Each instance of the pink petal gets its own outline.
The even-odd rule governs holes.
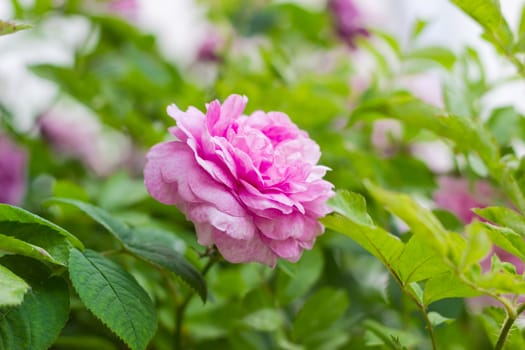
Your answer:
[[[220,252],[225,259],[233,263],[252,262],[257,262],[265,264],[271,267],[275,266],[278,257],[263,243],[258,234],[255,234],[252,239],[246,240],[235,239],[220,231],[216,230],[213,233],[214,240],[217,247]]]

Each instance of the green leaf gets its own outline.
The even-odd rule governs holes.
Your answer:
[[[18,254],[23,255],[39,260],[50,262],[59,265],[66,266],[65,262],[60,261],[61,257],[62,256],[58,256],[56,260],[50,253],[43,248],[26,242],[13,237],[0,234],[0,253],[11,254]]]
[[[260,331],[268,331],[266,332],[274,331],[278,329],[282,326],[283,322],[283,318],[279,311],[274,309],[262,309],[254,312],[250,314],[243,318],[243,322],[252,329]]]
[[[0,309],[0,349],[6,349],[29,350],[46,350],[52,345],[67,321],[69,310],[69,295],[68,286],[62,278],[54,277],[46,280],[42,283],[37,283],[32,285],[32,290],[26,294],[23,303],[15,307],[6,307]]]
[[[293,323],[292,338],[303,342],[307,341],[307,338],[311,337],[316,333],[320,331],[325,330],[335,323],[338,319],[342,317],[349,305],[349,301],[347,295],[344,291],[326,287],[324,287],[313,294],[305,303],[297,315]]]
[[[474,223],[468,226],[474,226],[476,230],[480,231],[484,231],[490,238],[493,243],[501,248],[525,261],[525,242],[522,236],[510,229],[502,227],[498,227],[490,224],[481,222]]]
[[[23,279],[19,277],[4,266],[0,265],[0,308],[6,306],[12,306],[21,304],[27,291],[28,291],[30,287]]]
[[[116,219],[103,209],[81,201],[63,198],[55,198],[50,201],[73,205],[88,215],[104,227],[117,239],[123,244],[126,249],[141,258],[155,265],[167,268],[178,276],[199,294],[202,300],[206,302],[207,292],[206,283],[200,272],[184,258],[184,256],[176,250],[174,240],[169,238],[169,234],[162,230],[156,229],[131,229],[124,223]],[[167,245],[169,239],[172,243]],[[159,239],[159,235],[163,237]]]
[[[426,306],[436,301],[447,298],[455,298],[472,297],[481,295],[483,294],[461,280],[452,272],[447,272],[431,278],[426,282],[424,289],[424,302]]]
[[[312,288],[322,275],[324,264],[323,254],[319,250],[314,247],[312,250],[304,251],[303,255],[297,263],[288,265],[290,271],[278,273],[276,283],[277,288],[276,293],[278,299],[281,305],[287,305],[292,302],[303,296]]]
[[[525,238],[525,218],[514,210],[504,207],[486,207],[481,209],[479,208],[473,209],[474,212],[484,218],[500,226],[507,227],[513,230],[521,236]]]
[[[71,281],[81,300],[87,308],[126,343],[132,350],[145,349],[155,333],[157,320],[154,306],[149,296],[130,274],[123,270],[120,266],[91,250],[87,250],[83,253],[74,248],[71,252],[69,264]]]
[[[419,236],[421,240],[437,252],[444,257],[448,250],[448,236],[450,235],[443,227],[438,219],[430,211],[423,208],[407,195],[393,192],[385,190],[373,185],[369,182],[366,182],[365,185],[370,193],[376,201],[385,207],[389,211],[403,220],[411,229],[413,234]]]
[[[458,266],[459,271],[461,272],[469,270],[472,266],[479,263],[482,259],[488,255],[492,248],[492,244],[487,233],[484,229],[484,225],[479,222],[474,222],[466,227],[466,235],[467,237],[465,246],[462,250],[462,254]]]
[[[448,318],[443,316],[439,313],[434,311],[430,311],[427,316],[431,324],[435,327],[444,323],[450,323],[454,321],[454,319],[452,318]]]
[[[359,224],[366,225],[375,226],[371,218],[367,212],[366,202],[364,198],[359,194],[343,190],[337,192],[336,196],[332,197],[329,201],[329,205],[335,212],[340,214]]]
[[[14,33],[21,30],[32,28],[32,26],[27,24],[17,24],[12,22],[0,20],[0,36],[9,34]]]
[[[495,45],[498,49],[508,51],[511,49],[513,41],[513,36],[509,26],[501,12],[499,0],[451,0],[454,4],[460,8],[482,26],[485,31],[484,37]]]
[[[395,263],[395,269],[399,271],[399,276],[404,283],[415,282],[425,280],[438,274],[448,271],[450,268],[444,261],[443,257],[435,253],[436,252],[417,236],[412,236],[405,246],[404,250]]]
[[[79,249],[85,248],[80,240],[63,228],[53,223],[30,212],[21,208],[4,204],[0,204],[0,230],[5,234],[15,235],[5,230],[6,225],[10,225],[6,227],[12,228],[11,224],[20,225],[38,225],[46,229],[57,233],[63,236],[75,247]]]
[[[327,216],[320,221],[327,227],[341,233],[351,238],[355,241],[370,253],[379,259],[389,270],[393,269],[393,262],[402,253],[404,246],[403,242],[397,237],[378,227],[363,225],[356,222],[342,215],[336,213]]]
[[[401,350],[403,349],[412,348],[421,342],[421,338],[409,332],[404,331],[388,327],[373,320],[366,320],[362,323],[366,330],[372,333],[376,337],[370,338],[369,336],[368,340],[373,342],[367,342],[367,345],[372,346],[383,345],[383,349],[386,344],[391,349],[397,349]]]
[[[440,64],[447,69],[451,69],[454,65],[456,61],[456,57],[454,53],[450,50],[442,47],[431,47],[433,46],[411,51],[410,53],[406,55],[406,59],[410,59],[427,60],[436,62]]]

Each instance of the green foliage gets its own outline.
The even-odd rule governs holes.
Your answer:
[[[347,295],[342,291],[329,288],[323,288],[312,295],[306,302],[298,313],[294,320],[292,338],[305,344],[310,343],[320,336],[320,333],[326,332],[344,313],[349,305],[349,301]],[[325,310],[320,315],[318,309]]]
[[[131,275],[116,264],[93,251],[87,250],[83,253],[73,248],[70,255],[70,278],[75,289],[86,307],[126,343],[132,349],[146,349],[148,343],[154,335],[157,325],[156,313],[150,297]]]
[[[23,236],[30,228],[37,228],[37,231],[51,235],[51,233],[61,235],[71,244],[79,249],[83,249],[83,244],[73,235],[66,230],[59,226],[24,209],[17,207],[4,204],[0,204],[0,229],[3,234],[17,237],[19,235]],[[34,240],[39,240],[35,236]],[[36,231],[34,235],[38,234]]]
[[[149,229],[133,229],[129,227],[124,223],[112,217],[109,213],[102,209],[81,201],[71,199],[59,198],[55,198],[54,201],[73,205],[83,211],[103,226],[117,239],[123,244],[124,249],[153,264],[168,269],[173,272],[178,276],[197,292],[204,302],[207,295],[206,284],[202,276],[175,248],[175,243],[168,233],[161,230]],[[152,234],[148,237],[149,231]]]
[[[524,308],[525,283],[520,269],[525,260],[525,164],[519,148],[525,133],[523,110],[507,102],[492,108],[491,94],[525,76],[525,6],[515,32],[510,28],[497,0],[454,0],[450,1],[480,25],[485,40],[517,70],[503,69],[508,76],[495,77],[485,66],[484,50],[428,45],[426,33],[434,28],[431,21],[415,19],[406,41],[379,28],[370,28],[365,17],[356,19],[356,30],[371,33],[355,41],[356,49],[347,50],[329,8],[313,8],[281,1],[237,0],[201,1],[203,10],[208,12],[212,30],[222,37],[215,61],[178,62],[166,54],[164,38],[141,29],[141,23],[114,12],[108,1],[12,0],[13,22],[0,21],[0,36],[25,27],[21,22],[34,23],[32,30],[13,39],[38,38],[39,44],[46,45],[48,26],[55,30],[56,23],[82,22],[90,33],[72,46],[69,63],[53,64],[43,56],[27,69],[59,90],[49,105],[15,107],[17,101],[0,100],[0,137],[7,136],[26,149],[28,156],[27,189],[21,208],[0,204],[0,349],[119,349],[127,346],[136,349],[287,349],[291,350],[472,348],[523,349],[525,339],[514,323]],[[230,264],[219,260],[212,249],[198,246],[193,227],[179,211],[151,200],[144,187],[142,169],[146,148],[170,137],[165,129],[175,124],[164,110],[173,102],[183,109],[235,93],[248,96],[247,115],[256,109],[285,112],[321,146],[323,164],[332,169],[326,176],[338,191],[329,203],[334,212],[321,220],[328,230],[295,264],[281,259],[274,270],[255,264]],[[89,140],[80,154],[54,146],[38,122],[25,129],[17,125],[20,110],[46,114],[64,99],[93,113],[103,132],[118,136],[127,149],[119,149],[110,139],[101,151],[98,138]],[[419,144],[439,141],[452,152],[447,171],[435,166],[440,154],[418,154]],[[439,200],[436,193],[446,192],[441,176],[466,180],[457,203]],[[380,119],[395,120],[399,125],[381,135]],[[476,215],[489,221],[462,222],[473,205]],[[114,167],[95,167],[107,157],[121,158]],[[56,32],[50,33],[57,45],[66,41]],[[439,87],[424,79],[428,74],[437,77]],[[477,189],[480,182],[493,188],[486,192]],[[486,299],[498,304],[499,308],[487,308]],[[67,128],[71,136],[84,125]],[[424,86],[412,86],[411,79],[421,80]]]
[[[44,350],[49,348],[53,344],[67,320],[69,312],[69,296],[67,285],[63,279],[59,277],[44,279],[32,285],[31,291],[27,293],[22,303],[18,306],[4,307],[0,308],[0,349],[6,349],[35,350]]]
[[[483,36],[485,39],[506,50],[512,46],[513,40],[513,35],[501,11],[499,0],[451,0],[455,5],[461,8],[464,12],[470,16],[482,26],[484,30]]]

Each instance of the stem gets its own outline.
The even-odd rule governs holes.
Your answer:
[[[495,350],[502,350],[505,343],[507,339],[511,329],[516,319],[525,309],[525,302],[517,308],[516,312],[507,312],[507,315],[500,332],[495,348]]]
[[[435,335],[434,330],[429,318],[428,319],[428,314],[426,308],[422,305],[418,304],[422,313],[424,321],[426,325],[427,330],[428,330],[432,345],[432,350],[437,350],[437,344]]]
[[[507,313],[506,319],[505,320],[502,326],[495,348],[495,350],[499,350],[503,349],[503,347],[507,339],[508,335],[517,316]]]
[[[175,349],[182,349],[182,326],[185,312],[188,305],[195,293],[191,290],[186,296],[180,305],[177,307],[176,312],[175,335]],[[201,272],[202,275],[205,276],[212,266],[219,260],[216,255],[214,251],[209,252],[209,259],[204,267]]]
[[[403,292],[415,303],[422,313],[426,328],[428,332],[430,337],[433,350],[437,350],[437,342],[435,336],[434,330],[427,313],[426,306],[420,302],[416,295],[409,289],[408,289],[406,284],[402,281],[400,277],[392,268],[388,267],[388,268],[397,282],[400,286]]]

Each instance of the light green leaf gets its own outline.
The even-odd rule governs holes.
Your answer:
[[[0,229],[4,234],[8,234],[12,236],[17,236],[17,231],[19,230],[28,231],[23,229],[30,226],[30,227],[33,232],[33,235],[43,235],[45,230],[47,232],[51,231],[59,234],[63,236],[74,246],[79,249],[84,249],[83,244],[73,235],[63,228],[24,209],[6,204],[0,204]]]
[[[145,291],[128,272],[124,271],[120,266],[91,250],[86,250],[84,254],[74,248],[71,252],[69,264],[71,281],[81,300],[87,308],[126,343],[132,350],[145,349],[155,333],[157,320],[154,305]]]
[[[32,290],[26,295],[22,304],[14,307],[8,307],[0,309],[0,348],[5,349],[28,350],[46,350],[52,345],[67,321],[69,310],[69,295],[68,286],[62,278],[56,277],[45,280],[42,284],[38,283],[34,284]]]
[[[0,307],[9,306],[19,305],[23,300],[26,293],[30,287],[23,279],[19,277],[4,266],[0,265]]]
[[[351,192],[343,190],[337,192],[337,195],[333,197],[328,201],[329,205],[335,212],[340,214],[360,224],[374,226],[373,222],[367,211],[366,203],[364,197],[356,193]]]
[[[427,244],[417,236],[412,236],[405,246],[405,248],[395,263],[395,267],[399,272],[401,280],[405,283],[421,281],[442,273],[448,271],[450,268],[444,261],[443,257],[439,255]]]
[[[207,296],[207,290],[206,283],[199,271],[184,258],[184,256],[175,249],[175,243],[171,244],[166,244],[169,237],[166,231],[155,229],[132,229],[122,222],[113,217],[107,212],[100,208],[87,203],[76,200],[63,198],[55,198],[51,200],[60,203],[70,204],[81,210],[104,227],[117,239],[122,243],[127,250],[135,254],[139,257],[155,265],[167,268],[178,276],[199,294],[199,295],[204,302]],[[151,235],[149,242],[146,238],[150,231]],[[164,236],[160,241],[158,235]]]
[[[501,264],[501,269],[493,270],[471,279],[476,285],[492,295],[499,294],[525,294],[525,282],[521,276],[516,274],[515,270],[512,271]]]
[[[478,222],[474,222],[466,227],[466,244],[464,248],[457,268],[461,272],[469,270],[474,265],[479,263],[482,259],[488,255],[492,248],[492,244],[486,232],[482,223]]]
[[[421,49],[414,50],[406,55],[406,59],[411,59],[428,60],[436,62],[440,64],[447,69],[451,69],[455,63],[456,57],[454,53],[448,49],[441,47],[434,47],[425,47]]]
[[[327,329],[339,319],[346,311],[349,305],[349,301],[347,295],[344,291],[326,287],[324,287],[312,295],[303,306],[297,315],[293,323],[292,338],[298,340],[305,342],[316,333]]]
[[[443,316],[439,313],[434,311],[432,311],[427,314],[428,318],[431,324],[435,327],[441,324],[446,323],[450,323],[454,321],[454,319],[452,318],[448,318]]]
[[[499,50],[509,51],[512,46],[513,40],[513,36],[509,26],[502,14],[500,6],[499,0],[450,0],[463,11],[481,25],[485,31],[484,37],[495,45]]]
[[[389,211],[403,220],[411,229],[413,234],[419,236],[421,240],[434,250],[444,257],[448,250],[448,238],[449,234],[443,227],[438,219],[428,210],[422,207],[407,195],[393,192],[385,190],[373,185],[369,182],[366,182],[365,185],[372,196],[376,201],[382,205]]]
[[[21,30],[32,28],[32,26],[27,24],[17,24],[12,22],[0,20],[0,36],[9,34],[14,33]]]
[[[67,266],[67,261],[61,261],[64,256],[57,256],[56,260],[48,251],[42,247],[37,246],[18,239],[13,237],[0,234],[0,253],[9,254],[18,254],[23,255],[39,260],[50,262],[58,265]]]
[[[504,207],[486,207],[481,209],[479,208],[473,209],[474,212],[484,218],[498,225],[509,228],[513,230],[521,236],[525,238],[525,218],[514,210]]]
[[[461,280],[453,273],[447,272],[431,278],[426,282],[424,289],[424,302],[426,306],[436,301],[447,298],[453,298],[472,297],[482,295],[482,293],[476,290]]]
[[[265,331],[269,332],[274,331],[278,329],[282,326],[283,322],[283,318],[279,311],[274,309],[262,309],[254,312],[250,314],[243,318],[243,322],[252,329],[260,331]]]
[[[363,225],[356,222],[346,217],[336,213],[327,216],[320,221],[327,227],[341,233],[351,238],[355,241],[370,253],[379,259],[389,270],[393,269],[393,261],[399,257],[403,250],[404,246],[403,242],[397,237],[378,227]]]
[[[509,228],[499,227],[486,223],[478,222],[474,224],[476,230],[483,231],[488,235],[494,244],[525,261],[525,242],[522,236],[518,234]]]

